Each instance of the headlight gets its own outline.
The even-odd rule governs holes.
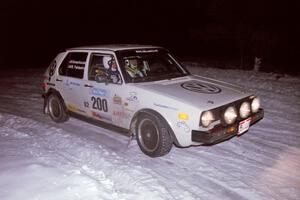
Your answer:
[[[227,124],[233,124],[235,121],[237,117],[237,112],[235,108],[231,106],[229,107],[228,107],[224,113],[224,119]]]
[[[260,99],[257,97],[253,99],[251,105],[251,109],[253,113],[259,112],[258,111],[260,107]]]
[[[239,111],[240,115],[241,118],[245,118],[249,116],[251,111],[250,110],[250,104],[247,102],[243,102],[240,107]]]
[[[206,111],[202,113],[201,118],[201,125],[204,127],[206,127],[210,125],[210,124],[214,119],[213,113],[210,111]]]

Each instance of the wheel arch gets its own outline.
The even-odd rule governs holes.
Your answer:
[[[135,130],[135,128],[137,124],[137,119],[144,113],[145,113],[159,117],[160,119],[164,121],[165,125],[166,123],[168,127],[168,132],[170,135],[172,139],[172,141],[175,145],[180,146],[176,137],[174,133],[167,120],[158,112],[152,109],[146,108],[147,109],[142,109],[135,113],[130,123],[130,134],[136,135]]]
[[[63,106],[64,106],[66,111],[68,112],[68,110],[66,106],[65,102],[61,94],[60,93],[60,92],[53,88],[51,88],[43,95],[44,99],[44,113],[48,113],[47,106],[47,100],[50,95],[53,94],[57,95],[59,99],[63,102]]]

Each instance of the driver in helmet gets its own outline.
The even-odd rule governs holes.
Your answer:
[[[109,81],[109,82],[116,83],[120,83],[121,80],[119,70],[118,72],[116,60],[113,57],[109,56],[104,56],[103,59],[103,64],[106,70],[106,76],[108,77]]]
[[[138,65],[138,60],[136,59],[127,59],[125,62],[125,67],[126,71],[130,76],[132,78],[140,77],[144,77],[143,73],[139,70]]]

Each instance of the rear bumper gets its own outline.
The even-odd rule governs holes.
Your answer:
[[[214,144],[225,140],[237,135],[238,131],[238,126],[240,121],[238,121],[232,125],[228,126],[218,125],[208,131],[200,131],[192,130],[192,141],[194,142],[198,142],[204,144]],[[259,112],[256,113],[250,116],[251,120],[250,124],[251,126],[260,120],[264,117],[264,110],[260,108]]]

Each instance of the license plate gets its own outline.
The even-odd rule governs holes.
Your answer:
[[[238,135],[239,135],[245,132],[249,129],[251,120],[251,118],[247,118],[249,119],[246,119],[240,122],[239,124]]]

